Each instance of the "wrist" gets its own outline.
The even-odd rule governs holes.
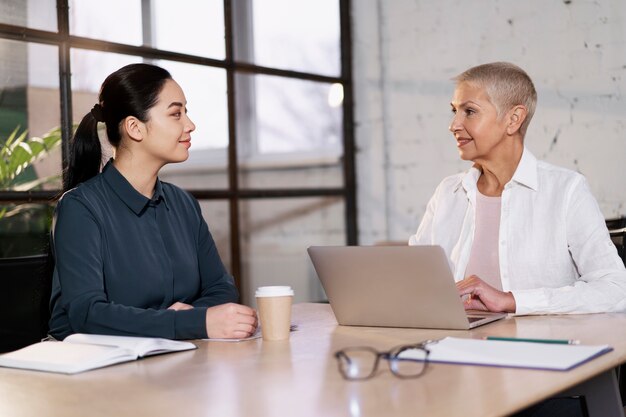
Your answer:
[[[515,313],[516,311],[516,303],[515,298],[512,292],[510,291],[508,292],[507,293],[507,308],[504,310],[509,313]]]

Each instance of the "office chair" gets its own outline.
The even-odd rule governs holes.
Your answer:
[[[587,406],[584,397],[559,397],[550,399],[521,412],[514,414],[514,417],[532,417],[553,415],[555,410],[562,412],[565,410],[573,415],[579,415],[588,416]],[[624,249],[624,238],[626,235],[626,217],[612,219],[607,219],[606,224],[612,240],[616,247],[619,255],[626,266],[626,261]],[[622,399],[622,405],[626,405],[626,366],[622,365],[614,369],[617,377],[619,391]]]
[[[618,253],[622,260],[626,264],[626,252],[625,248],[626,226],[626,217],[619,217],[621,218],[607,219],[606,223],[611,239],[616,247]],[[622,365],[617,368],[618,386],[623,405],[626,405],[626,365]]]
[[[616,247],[618,254],[622,260],[626,265],[625,241],[626,231],[626,226],[618,229],[609,229],[610,237]]]
[[[53,264],[48,254],[12,258],[0,258],[0,305],[2,309],[0,316],[0,352],[6,352],[18,349],[41,340],[48,333],[48,321],[50,317],[49,303],[51,287]]]
[[[619,229],[613,229],[609,231],[611,238],[617,249],[618,253],[622,260],[626,264],[626,254],[625,247],[626,227],[622,227]],[[621,365],[618,370],[618,386],[619,390],[622,400],[622,404],[626,406],[626,365]]]

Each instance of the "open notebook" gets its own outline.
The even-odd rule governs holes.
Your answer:
[[[159,338],[133,337],[84,334],[72,334],[62,341],[48,341],[40,342],[12,352],[0,355],[0,366],[7,367],[61,373],[72,374],[124,362],[135,360],[142,357],[164,353],[196,349],[195,345],[189,342],[177,341]]]

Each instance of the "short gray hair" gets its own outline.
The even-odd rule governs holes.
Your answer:
[[[536,107],[537,99],[537,94],[533,82],[526,72],[516,65],[506,62],[494,62],[475,66],[465,71],[452,79],[458,84],[465,82],[477,85],[484,88],[491,102],[496,108],[499,117],[505,112],[517,105],[522,105],[526,107],[527,111],[527,116],[520,128],[520,133],[524,136],[532,118]]]

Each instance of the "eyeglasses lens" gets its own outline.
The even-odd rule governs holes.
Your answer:
[[[395,353],[392,354],[389,360],[389,364],[392,371],[397,375],[405,377],[409,377],[418,376],[423,373],[427,363],[427,351],[420,348],[404,348]]]
[[[369,350],[355,349],[346,349],[337,356],[340,368],[345,377],[349,379],[364,379],[370,377],[375,370],[377,359],[377,354],[374,352]]]

